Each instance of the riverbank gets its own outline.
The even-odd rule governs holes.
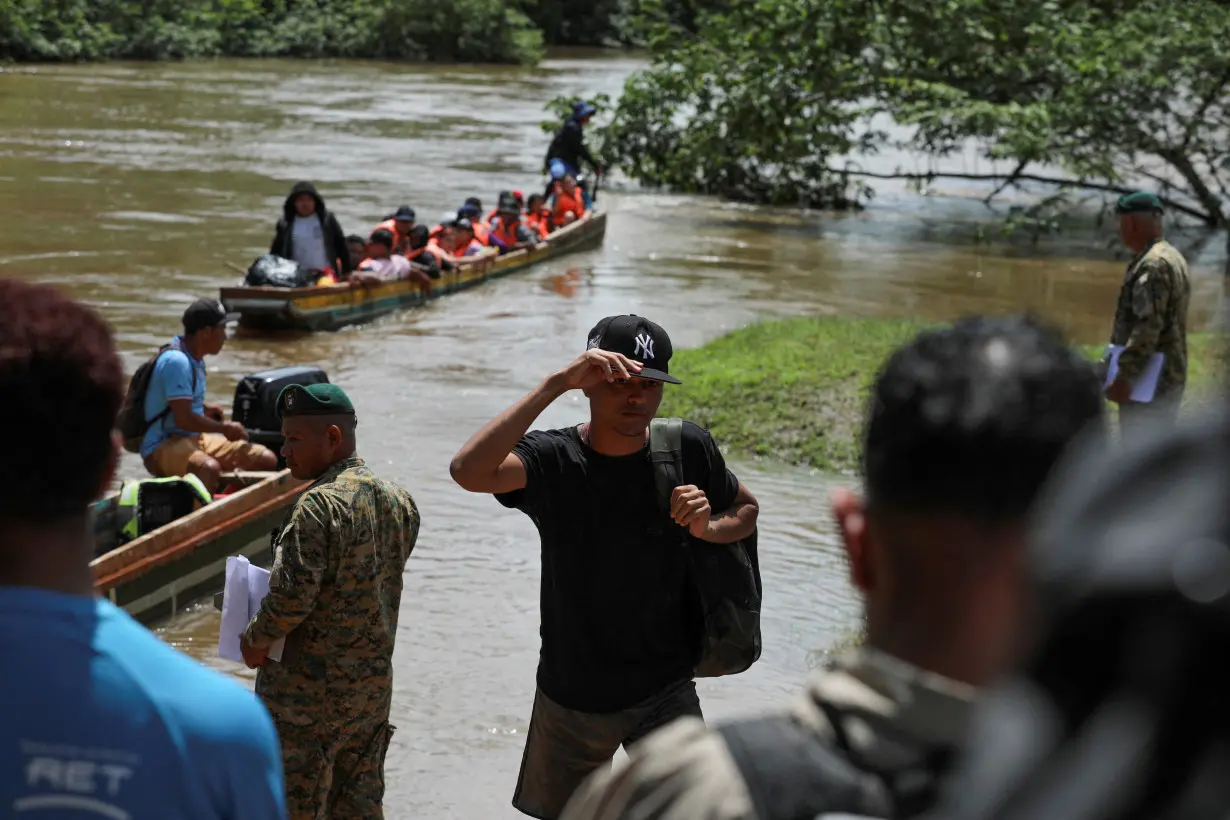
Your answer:
[[[709,429],[729,457],[770,458],[834,473],[855,471],[868,390],[880,367],[893,350],[926,325],[908,320],[804,317],[752,324],[697,348],[678,351],[672,362],[672,373],[678,373],[685,384],[668,390],[659,415],[683,416]],[[1189,384],[1184,403],[1186,407],[1206,393],[1219,371],[1216,333],[1189,334]],[[1093,359],[1101,358],[1102,346],[1085,346],[1084,351]]]

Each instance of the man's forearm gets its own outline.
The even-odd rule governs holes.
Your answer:
[[[476,488],[483,478],[495,474],[501,465],[535,420],[552,402],[566,391],[562,373],[556,373],[540,384],[537,388],[479,430],[459,451],[451,462],[450,472],[455,481],[465,489]],[[472,491],[484,491],[480,488]]]
[[[173,420],[177,427],[188,432],[201,433],[222,433],[226,430],[224,421],[216,421],[205,416],[192,413],[183,418],[177,417]]]
[[[751,535],[755,528],[758,515],[758,505],[754,502],[744,502],[733,506],[722,513],[711,518],[703,538],[704,541],[717,544],[728,544],[744,539]]]

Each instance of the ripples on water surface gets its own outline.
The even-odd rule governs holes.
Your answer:
[[[961,239],[987,210],[975,200],[913,197],[885,188],[874,209],[842,217],[621,190],[600,195],[612,215],[604,246],[361,328],[289,339],[238,338],[210,363],[211,397],[228,397],[242,375],[286,363],[319,363],[360,407],[360,450],[378,472],[409,487],[422,509],[423,531],[409,569],[398,643],[393,745],[388,758],[389,817],[519,817],[509,806],[532,696],[537,647],[538,543],[526,518],[457,489],[448,478],[447,461],[468,435],[581,349],[588,329],[603,315],[635,311],[666,324],[677,347],[692,346],[761,317],[807,313],[916,315],[939,320],[972,310],[1043,312],[1085,342],[1105,338],[1124,262],[1106,250],[1106,235],[1078,234],[1036,251],[1024,246],[977,247]],[[185,304],[237,279],[223,263],[245,264],[265,249],[290,183],[313,178],[348,233],[365,233],[400,202],[410,202],[425,222],[476,194],[490,205],[501,188],[540,188],[542,102],[558,94],[616,93],[635,60],[553,59],[537,69],[409,67],[350,63],[241,62],[17,69],[0,73],[0,202],[8,222],[0,247],[4,273],[58,284],[99,306],[116,328],[130,370],[176,330]],[[699,684],[706,712],[713,717],[766,709],[790,697],[824,648],[854,625],[857,609],[825,508],[826,480],[805,471],[734,464],[737,473],[760,498],[765,601],[765,658],[745,675]],[[166,640],[249,682],[249,672],[215,658],[217,613],[198,606],[161,630]],[[1220,240],[1194,259],[1193,326],[1205,326],[1222,304]],[[561,426],[584,418],[576,396],[557,401],[537,426]],[[916,161],[887,155],[880,170]],[[140,473],[135,457],[125,456],[124,474]]]

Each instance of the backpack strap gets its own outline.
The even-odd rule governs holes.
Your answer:
[[[671,498],[675,488],[683,484],[682,433],[682,418],[656,418],[650,421],[649,432],[650,458],[654,475],[655,486],[659,507],[669,515]]]
[[[178,350],[190,359],[191,388],[194,394],[197,383],[197,369],[190,356],[178,346],[173,344],[168,344],[160,347],[158,354],[154,358],[153,363],[156,367],[157,360],[161,358],[163,354],[173,349]],[[145,430],[147,431],[156,424],[162,422],[171,412],[169,401],[167,406],[153,418],[146,421]],[[153,375],[151,371],[151,380]]]
[[[892,805],[883,783],[852,764],[843,750],[786,716],[767,716],[721,725],[716,730],[723,738],[747,786],[758,820],[801,820],[832,812],[860,814],[875,817],[891,817]]]

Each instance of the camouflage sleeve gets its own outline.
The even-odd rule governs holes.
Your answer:
[[[270,579],[270,590],[245,633],[245,640],[255,648],[267,648],[278,639],[287,635],[307,617],[314,607],[327,560],[329,535],[329,510],[321,499],[309,492],[302,497],[280,537]]]
[[[1131,334],[1118,361],[1118,378],[1124,378],[1133,383],[1141,374],[1150,356],[1156,352],[1167,314],[1171,295],[1172,275],[1166,262],[1159,260],[1148,263],[1146,272],[1137,278],[1132,290],[1132,311],[1134,318]]]
[[[577,789],[560,820],[756,820],[750,793],[720,735],[707,730],[701,719],[681,718],[645,738],[628,751],[628,764],[613,771],[599,770]]]

